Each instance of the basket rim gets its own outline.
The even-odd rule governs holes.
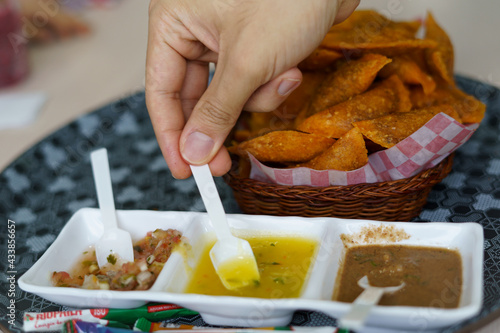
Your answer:
[[[261,192],[263,188],[272,192],[282,192],[280,193],[293,192],[325,193],[332,192],[360,192],[383,188],[386,194],[395,192],[401,194],[420,191],[424,188],[427,188],[436,184],[446,177],[451,170],[453,163],[454,152],[452,153],[435,166],[422,171],[412,177],[382,182],[370,183],[364,183],[349,185],[332,185],[324,187],[318,187],[307,185],[285,185],[270,183],[248,178],[244,178],[238,175],[236,169],[236,163],[233,163],[231,170],[224,175],[224,180],[234,189],[237,182],[240,190],[250,191],[254,191],[257,186]],[[372,193],[369,195],[378,195]]]

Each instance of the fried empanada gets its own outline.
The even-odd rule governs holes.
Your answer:
[[[452,106],[459,115],[463,123],[478,123],[482,121],[487,107],[483,103],[472,96],[467,94],[456,87],[451,86],[446,88],[439,88],[430,94],[425,94],[421,88],[411,88],[410,97],[415,108],[421,108],[442,104],[448,104]]]
[[[421,67],[412,59],[410,55],[400,55],[392,58],[392,62],[383,67],[379,73],[379,77],[386,78],[392,75],[397,75],[405,84],[416,85],[421,85],[425,94],[429,94],[435,90],[436,84],[431,76],[423,71]]]
[[[390,56],[397,54],[405,53],[419,49],[434,48],[438,45],[436,41],[429,39],[416,39],[415,34],[420,26],[419,21],[407,22],[396,22],[388,19],[374,11],[355,11],[351,16],[342,23],[331,28],[322,42],[321,47],[337,51],[342,52],[347,59],[351,59],[354,56],[358,56],[362,53],[371,52],[379,53]]]
[[[292,130],[274,131],[228,148],[229,151],[243,157],[247,157],[247,152],[251,154],[258,160],[262,162],[291,163],[300,163],[310,160],[321,153],[332,145],[336,141],[333,139],[322,137],[318,135],[305,133]]]
[[[405,113],[396,113],[369,120],[360,121],[353,124],[356,128],[360,129],[361,133],[370,140],[386,148],[390,148],[411,135],[441,111],[459,121],[461,120],[458,114],[451,105],[443,104],[442,105],[434,106],[426,108],[413,110]]]
[[[437,42],[437,48],[425,50],[426,61],[429,68],[434,75],[442,79],[447,84],[454,86],[453,70],[454,68],[454,52],[452,43],[446,32],[439,26],[430,11],[427,16],[426,25],[426,30],[425,39]]]
[[[307,162],[299,165],[298,166],[306,167],[317,170],[332,170],[349,171],[358,169],[368,163],[368,152],[366,148],[364,139],[359,129],[354,128],[338,139],[333,145],[318,156]]]
[[[318,113],[304,120],[297,128],[298,130],[309,133],[314,133],[325,137],[338,138],[353,128],[352,123],[362,120],[371,119],[395,112],[408,112],[411,108],[411,104],[408,90],[397,76],[393,76],[383,81],[370,90],[354,97],[349,100]]]
[[[345,62],[335,71],[327,75],[308,105],[300,113],[295,122],[296,125],[300,124],[304,119],[314,114],[346,100],[367,90],[370,86],[381,68],[391,61],[391,60],[384,56],[375,54],[367,54],[359,59]]]

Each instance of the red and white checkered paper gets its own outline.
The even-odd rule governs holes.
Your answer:
[[[361,168],[351,171],[325,170],[315,170],[303,167],[283,169],[268,167],[259,162],[256,158],[249,154],[251,162],[251,169],[250,178],[265,182],[283,185],[306,185],[322,187],[332,185],[351,185],[363,183],[372,183],[409,178],[424,170],[434,167],[468,140],[480,124],[463,125],[444,113],[440,113],[411,135],[391,148],[371,154],[367,164]]]

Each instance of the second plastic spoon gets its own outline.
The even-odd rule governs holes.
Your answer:
[[[253,284],[258,284],[260,277],[255,257],[248,241],[233,236],[228,225],[224,209],[208,165],[190,166],[209,217],[215,229],[217,241],[210,252],[210,256],[215,269],[219,277],[226,288],[231,290],[241,288]]]

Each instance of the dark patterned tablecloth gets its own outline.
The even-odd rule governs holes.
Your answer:
[[[15,332],[21,332],[22,316],[25,311],[38,312],[60,310],[64,307],[23,291],[9,279],[12,270],[17,280],[45,251],[72,215],[81,207],[98,207],[88,153],[99,147],[107,147],[117,209],[137,209],[191,211],[203,211],[204,207],[193,179],[177,180],[172,177],[158,147],[144,101],[144,92],[139,92],[82,117],[44,139],[26,152],[0,174],[0,324]],[[480,127],[470,140],[457,151],[452,172],[443,182],[435,186],[423,211],[415,221],[447,221],[456,223],[473,221],[481,224],[484,229],[484,302],[480,315],[443,331],[454,332],[493,315],[500,309],[500,91],[489,85],[457,76],[457,84],[465,91],[477,97],[487,104],[487,114]],[[317,312],[297,311],[291,324],[315,326],[335,325],[334,319]],[[216,179],[227,213],[240,213],[230,188],[220,179]],[[15,222],[15,261],[9,261],[8,253],[10,220]],[[199,316],[175,320],[187,323],[204,324]],[[15,325],[9,325],[10,315],[11,301],[15,306]]]

